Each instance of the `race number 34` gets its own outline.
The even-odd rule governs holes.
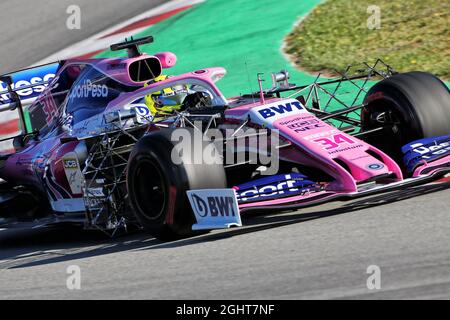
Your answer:
[[[352,144],[357,143],[349,137],[340,133],[329,138],[320,138],[313,141],[320,144],[321,144],[325,150],[329,150],[338,148],[340,145],[345,144]]]

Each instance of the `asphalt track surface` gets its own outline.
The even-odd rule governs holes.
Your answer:
[[[0,299],[113,299],[118,298],[163,299],[361,299],[450,298],[450,182],[438,186],[432,185],[405,189],[382,196],[377,195],[347,203],[337,202],[293,212],[280,214],[244,217],[245,228],[219,231],[199,237],[168,243],[162,243],[143,233],[135,233],[110,240],[100,234],[75,230],[53,230],[42,232],[0,233]],[[148,1],[107,1],[112,8],[99,6],[97,1],[78,1],[81,5],[86,6],[85,25],[80,35],[55,28],[64,28],[65,19],[59,16],[67,6],[77,1],[41,1],[38,8],[35,1],[3,2],[0,6],[2,70],[6,70],[4,60],[12,68],[31,64],[72,42],[79,40],[148,8]],[[67,266],[78,265],[81,269],[81,290],[69,291],[66,286]],[[372,264],[381,268],[381,290],[367,289],[367,269]],[[37,14],[42,6],[49,18],[44,20],[44,13]],[[60,24],[42,22],[59,18]],[[11,34],[5,35],[6,30],[12,30]]]
[[[0,74],[28,66],[49,56],[54,53],[86,38],[148,10],[167,1],[163,0],[43,0],[35,1],[29,0],[19,1],[5,0],[0,2]],[[69,30],[66,26],[66,22],[70,15],[65,12],[70,5],[78,5],[81,10],[81,30]]]

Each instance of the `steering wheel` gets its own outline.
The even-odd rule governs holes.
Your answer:
[[[182,109],[183,110],[198,109],[212,106],[212,100],[210,96],[204,92],[199,91],[191,94],[187,95],[183,101],[181,110]]]

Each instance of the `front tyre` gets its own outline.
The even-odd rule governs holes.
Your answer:
[[[226,180],[224,168],[217,152],[204,154],[210,159],[203,159],[206,163],[195,164],[193,149],[184,151],[180,156],[176,165],[172,159],[172,151],[177,143],[171,140],[173,129],[165,129],[160,131],[144,136],[135,146],[130,156],[127,173],[127,185],[130,202],[137,219],[144,229],[160,240],[172,240],[190,236],[195,234],[192,230],[192,226],[195,222],[195,217],[191,209],[186,192],[193,189],[220,189],[226,187]],[[215,148],[210,142],[202,141],[201,150]],[[184,130],[193,137],[193,130],[185,128],[176,130]]]
[[[395,75],[379,82],[368,91],[364,101],[365,107],[361,112],[362,132],[383,126],[383,130],[368,137],[366,141],[384,151],[400,164],[402,160],[401,147],[410,142],[429,137],[442,136],[450,134],[450,92],[446,85],[437,77],[429,73],[416,71]]]

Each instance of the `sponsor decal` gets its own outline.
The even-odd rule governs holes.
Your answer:
[[[71,189],[72,194],[82,194],[82,185],[84,177],[81,171],[77,158],[76,154],[74,152],[70,152],[65,155],[62,160],[65,173],[68,182]]]
[[[105,197],[105,195],[102,187],[98,187],[94,188],[87,188],[85,192],[85,196],[101,198]]]
[[[441,158],[449,154],[450,154],[450,136],[443,136],[441,137],[427,138],[409,144],[403,147],[402,150],[405,155],[404,157],[404,161],[407,166],[409,172],[414,171],[417,166],[422,163],[426,162],[430,162]]]
[[[420,155],[422,159],[431,159],[435,156],[444,154],[450,152],[450,141],[447,141],[442,143],[434,145],[429,145],[427,146],[421,143],[414,144],[412,145],[413,151],[414,152]]]
[[[104,192],[103,187],[99,186],[95,186],[95,187],[86,188],[82,188],[83,199],[86,205],[92,209],[98,209],[102,208],[103,205],[106,200],[106,196]]]
[[[76,159],[65,159],[64,162],[64,168],[67,169],[74,169],[78,168],[78,163]]]
[[[304,121],[306,119],[316,118],[313,116],[307,116],[305,117],[296,117],[296,118],[285,121],[280,122],[280,125],[283,126],[287,126],[287,125],[295,123],[300,121]]]
[[[84,201],[87,206],[92,209],[98,209],[102,208],[104,202],[104,198],[96,197],[88,197],[85,195],[84,197]]]
[[[137,117],[137,122],[142,124],[151,122],[154,120],[154,116],[151,113],[148,107],[144,104],[132,104],[130,105],[125,107],[126,110],[129,110],[134,109],[136,113]]]
[[[365,146],[361,144],[357,144],[355,145],[354,145],[343,148],[337,149],[329,152],[327,153],[331,155],[335,154],[360,148],[362,148]]]
[[[192,208],[196,217],[197,223],[193,226],[193,230],[203,230],[227,228],[234,226],[240,226],[242,225],[236,198],[235,190],[231,189],[213,189],[211,190],[196,190],[188,191],[187,194]]]
[[[258,112],[264,119],[266,119],[274,117],[278,115],[283,115],[291,113],[294,111],[299,110],[304,110],[304,109],[300,102],[294,101],[287,103],[281,103],[263,108],[264,109],[259,109]]]
[[[369,164],[367,167],[368,169],[373,170],[380,170],[384,168],[385,167],[384,165],[380,163],[375,163],[377,164]]]
[[[292,130],[297,133],[311,130],[323,127],[325,127],[325,124],[318,119],[315,119],[314,117],[310,117],[313,119],[308,120],[304,119],[302,119],[297,122],[291,123],[286,125],[286,127]]]
[[[309,114],[307,110],[303,106],[300,102],[294,99],[287,99],[272,103],[252,108],[250,111],[252,121],[261,125],[266,125],[270,127],[273,123],[279,120],[290,116],[294,116],[298,114]]]
[[[301,174],[291,173],[293,174],[281,175],[261,179],[236,187],[236,194],[237,192],[239,202],[258,201],[262,201],[276,198],[280,198],[295,195],[302,195],[319,190],[321,188],[315,183],[305,179],[307,177]]]
[[[68,114],[63,120],[62,125],[63,126],[68,128],[69,130],[72,127],[73,123],[73,116],[72,114]]]
[[[141,116],[146,117],[151,115],[150,111],[147,106],[143,104],[144,105],[133,105],[134,109],[135,109],[137,114]]]
[[[92,83],[89,79],[85,80],[82,85],[80,85],[74,86],[71,92],[69,97],[72,99],[77,98],[87,98],[91,97],[95,98],[99,97],[107,97],[108,95],[108,87],[105,85],[96,85]]]
[[[11,86],[14,91],[15,89],[17,93],[22,100],[26,99],[35,98],[39,96],[45,89],[54,77],[58,66],[58,64],[53,64],[55,65],[51,65],[32,69],[18,72],[12,75],[13,82]],[[0,82],[0,103],[5,104],[11,102],[11,100],[8,93],[7,94],[8,89],[7,84],[1,81]],[[18,90],[23,87],[28,87],[33,86],[22,90]]]
[[[233,208],[233,201],[234,201],[233,197],[210,196],[205,199],[197,195],[193,194],[192,197],[195,208],[198,213],[200,217],[205,217],[209,215],[212,217],[216,217],[220,215],[223,216],[235,216],[236,214]]]

